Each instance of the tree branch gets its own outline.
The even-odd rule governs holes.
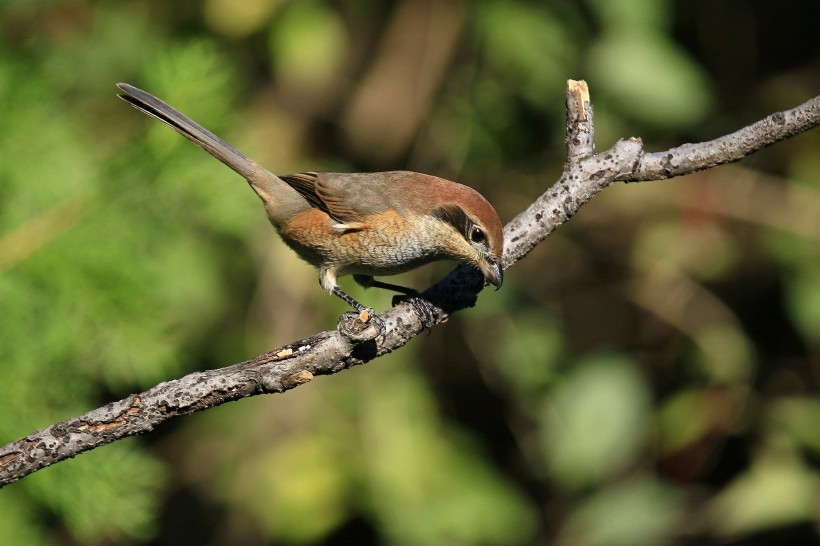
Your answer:
[[[820,95],[793,109],[772,114],[764,119],[728,135],[706,142],[694,144],[684,144],[666,151],[644,154],[629,177],[620,179],[626,181],[650,181],[666,179],[692,173],[739,160],[748,155],[817,126],[820,115]]]
[[[314,376],[333,374],[400,348],[424,328],[413,305],[401,303],[380,316],[387,327],[383,337],[374,326],[361,327],[360,321],[340,322],[338,330],[324,332],[225,368],[193,373],[65,421],[50,426],[0,448],[0,488],[44,467],[122,438],[148,432],[167,420],[253,395],[283,392],[310,381]],[[683,145],[664,152],[645,153],[640,139],[619,140],[610,150],[595,154],[593,115],[586,83],[569,80],[566,94],[567,114],[567,160],[560,179],[533,203],[505,226],[505,269],[525,256],[551,233],[575,214],[579,208],[614,181],[637,181],[658,180],[691,173],[740,159],[751,153],[820,124],[820,96],[792,110],[774,114],[734,133],[705,143]],[[483,286],[481,275],[468,267],[460,266],[423,294],[439,309],[435,322],[443,322],[449,314],[473,305]]]

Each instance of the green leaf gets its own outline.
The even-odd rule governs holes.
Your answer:
[[[820,480],[816,472],[810,469],[787,448],[781,445],[771,445],[756,459],[750,469],[738,477],[708,505],[708,518],[719,534],[731,536],[754,533],[777,527],[803,522],[813,521],[816,509],[817,493]]]
[[[795,275],[785,284],[786,294],[786,303],[793,321],[806,337],[816,342],[820,340],[820,268],[808,267],[806,263],[799,275]]]
[[[380,374],[378,388],[370,390],[363,409],[364,420],[362,427],[366,440],[367,474],[373,489],[373,508],[386,534],[394,544],[434,545],[441,544],[529,544],[534,526],[533,513],[518,490],[494,469],[480,449],[455,427],[445,426],[437,416],[429,392],[416,373],[393,367],[390,374]]]
[[[164,468],[158,461],[136,450],[137,440],[126,440],[82,455],[75,459],[64,461],[53,467],[42,470],[26,478],[21,484],[36,498],[64,519],[71,532],[82,543],[100,542],[105,539],[118,540],[123,538],[144,539],[152,536],[157,522],[155,516],[158,506],[157,499],[165,481]]]
[[[337,13],[322,3],[310,1],[292,2],[281,14],[271,31],[269,38],[269,49],[277,78],[293,90],[313,95],[322,91],[321,87],[329,84],[340,70],[348,54],[349,46],[345,28]],[[320,86],[316,90],[313,86]]]
[[[812,451],[815,455],[820,455],[820,428],[818,424],[820,420],[820,400],[815,397],[785,397],[775,401],[770,408],[770,428],[775,431],[782,431],[789,435],[796,444]]]
[[[559,385],[547,403],[544,418],[543,444],[551,477],[566,488],[577,489],[596,483],[623,467],[637,452],[645,441],[649,426],[650,404],[648,388],[640,374],[629,359],[614,355],[597,357],[578,363]]]
[[[567,537],[566,543],[575,543],[590,546],[653,546],[659,544],[666,544],[673,537],[684,507],[682,497],[674,489],[646,476],[641,476],[604,488],[582,503],[569,519],[562,535]]]
[[[682,49],[662,35],[649,32],[633,33],[620,31],[606,35],[589,50],[590,83],[596,91],[596,95],[602,96],[624,114],[649,125],[660,128],[686,127],[702,120],[710,110],[712,99],[705,73]]]
[[[565,85],[567,67],[571,65],[577,54],[573,40],[565,26],[550,11],[539,5],[498,1],[485,2],[477,12],[477,33],[492,69],[508,76],[517,88],[534,104],[549,108],[554,104],[554,97]],[[505,81],[505,86],[510,87],[510,83]]]
[[[19,487],[9,486],[0,497],[0,544],[35,546],[50,544],[45,535],[44,530],[37,520],[37,513],[31,502],[22,494],[23,490]]]

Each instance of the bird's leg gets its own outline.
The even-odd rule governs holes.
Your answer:
[[[381,335],[385,335],[386,327],[383,321],[375,314],[375,310],[371,307],[367,307],[360,303],[337,286],[333,286],[331,290],[333,295],[334,294],[356,310],[356,313],[346,313],[342,315],[342,320],[349,320],[352,314],[363,323],[367,323],[372,319],[379,329]]]
[[[405,301],[412,305],[419,315],[422,325],[429,335],[433,327],[436,323],[437,308],[430,302],[422,297],[418,290],[411,288],[375,280],[372,276],[362,275],[354,275],[354,280],[359,284],[367,288],[373,287],[385,289],[400,293],[403,295],[393,297],[392,302],[393,306]]]

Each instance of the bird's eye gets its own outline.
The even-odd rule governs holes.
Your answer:
[[[471,241],[475,243],[479,243],[484,242],[486,238],[484,233],[481,229],[477,227],[473,227],[470,233],[470,237]]]

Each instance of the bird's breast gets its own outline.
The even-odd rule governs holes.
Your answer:
[[[311,209],[295,216],[280,232],[284,241],[305,260],[315,266],[336,270],[338,275],[353,274],[362,274],[378,276],[397,274],[442,258],[437,245],[436,234],[432,233],[424,221],[417,218],[407,218],[392,209],[365,217],[349,223],[350,228],[345,228],[319,209]]]

